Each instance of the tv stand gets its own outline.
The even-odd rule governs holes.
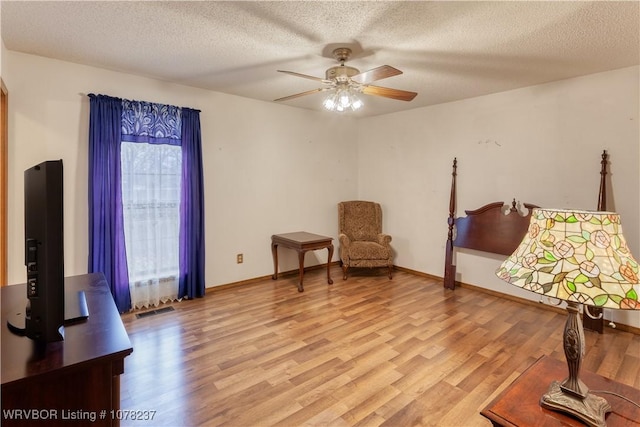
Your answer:
[[[89,425],[108,426],[118,426],[118,419],[111,419],[111,414],[117,414],[120,407],[120,376],[124,371],[124,360],[133,350],[103,274],[94,273],[65,278],[65,288],[73,292],[84,291],[90,316],[86,320],[73,322],[65,326],[65,341],[42,343],[11,333],[1,333],[1,376],[2,426],[44,426],[69,425],[69,419],[64,419],[62,414],[79,413],[89,416],[95,412],[97,419]],[[1,287],[2,313],[2,324],[6,323],[23,301],[26,294],[26,284]],[[22,420],[12,416],[19,411]],[[105,418],[99,417],[101,411],[105,411]]]

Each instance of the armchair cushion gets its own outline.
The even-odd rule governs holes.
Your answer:
[[[390,248],[382,245],[376,242],[357,241],[352,243],[349,249],[349,257],[353,260],[382,260],[386,261],[389,257]]]

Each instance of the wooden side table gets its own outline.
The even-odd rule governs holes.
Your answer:
[[[274,265],[274,272],[272,279],[277,281],[278,273],[278,260],[277,249],[279,245],[296,250],[298,252],[299,264],[299,278],[298,291],[303,293],[304,260],[304,256],[307,251],[328,248],[327,271],[327,280],[328,284],[334,284],[330,276],[330,265],[332,258],[334,248],[332,244],[332,238],[330,237],[304,232],[293,232],[291,233],[272,235],[272,242],[271,246]]]
[[[529,426],[533,427],[570,426],[585,426],[582,422],[564,413],[549,410],[540,406],[539,402],[542,395],[546,393],[552,381],[556,380],[561,381],[568,376],[567,364],[547,356],[542,356],[487,406],[480,413],[490,420],[494,426]],[[628,402],[610,394],[593,393],[607,399],[613,410],[606,417],[607,427],[626,426],[640,426],[640,409]],[[581,370],[580,377],[590,390],[603,390],[613,392],[624,396],[636,402],[640,401],[640,390],[590,372]]]

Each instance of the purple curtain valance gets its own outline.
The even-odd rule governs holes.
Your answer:
[[[105,95],[88,94],[90,98],[105,100],[118,101],[122,103],[121,131],[121,140],[129,142],[141,142],[153,144],[166,144],[180,146],[182,134],[182,111],[183,107],[149,102],[124,99]],[[198,112],[200,110],[192,110]]]
[[[142,142],[152,144],[165,144],[181,146],[181,108],[169,105],[139,101],[134,101],[123,99],[122,126],[122,140],[130,142]]]

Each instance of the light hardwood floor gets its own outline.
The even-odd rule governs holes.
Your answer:
[[[478,413],[486,404],[539,357],[545,354],[564,361],[561,340],[566,315],[537,306],[511,301],[468,288],[445,291],[439,281],[396,270],[391,281],[382,270],[357,270],[344,282],[337,266],[332,269],[333,285],[327,285],[324,268],[305,273],[305,293],[296,292],[296,275],[208,292],[205,298],[172,304],[176,310],[139,319],[130,313],[122,316],[135,350],[125,361],[125,373],[121,376],[122,410],[156,410],[153,421],[123,421],[122,426],[378,426],[487,426],[491,424]],[[602,335],[586,330],[587,351],[583,368],[640,389],[640,336],[608,328]],[[614,397],[606,397],[615,406]]]

